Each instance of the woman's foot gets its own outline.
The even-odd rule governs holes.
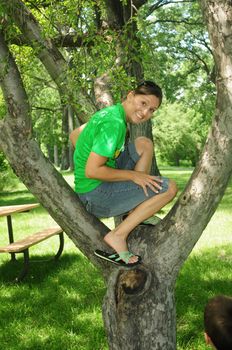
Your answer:
[[[104,238],[105,243],[109,245],[112,248],[118,253],[124,252],[128,252],[128,249],[127,244],[125,239],[116,233],[112,231],[110,231]],[[138,262],[138,256],[134,255],[132,255],[129,260],[128,263],[131,264]]]

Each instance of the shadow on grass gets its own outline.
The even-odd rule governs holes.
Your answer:
[[[35,349],[51,350],[65,349],[98,350],[107,348],[101,316],[101,308],[103,297],[105,293],[105,287],[99,271],[83,256],[78,254],[65,254],[56,262],[52,261],[39,263],[32,263],[30,275],[26,278],[25,282],[19,285],[5,285],[6,279],[10,281],[15,275],[15,266],[8,262],[0,266],[0,326],[2,330],[0,334],[0,341],[3,347],[14,350]],[[219,294],[231,294],[232,275],[227,272],[231,271],[232,253],[232,248],[226,246],[213,248],[191,256],[185,264],[179,275],[176,286],[177,321],[178,349],[205,349],[203,334],[203,313],[204,307],[210,297]],[[51,258],[47,254],[44,258]],[[17,266],[23,261],[18,261]]]
[[[21,205],[24,204],[36,203],[37,202],[34,196],[27,191],[29,190],[18,190],[20,191],[5,192],[1,192],[0,201],[0,206]]]
[[[44,281],[49,275],[54,273],[59,270],[59,269],[63,264],[62,260],[62,256],[57,260],[54,259],[54,255],[50,254],[42,255],[34,255],[30,256],[29,267],[29,271],[27,275],[23,281],[23,283],[33,283],[35,278],[36,283],[40,283]],[[23,268],[24,261],[23,260],[23,254],[21,253],[16,254],[16,260],[12,262],[10,254],[6,253],[7,259],[10,259],[3,262],[0,266],[0,283],[12,284]]]
[[[0,315],[0,326],[2,330],[0,337],[0,343],[3,345],[8,344],[5,348],[12,349],[107,349],[101,317],[101,308],[103,296],[105,292],[104,284],[99,272],[93,267],[85,257],[80,254],[64,254],[57,262],[53,261],[37,263],[32,263],[30,273],[23,283],[16,285],[5,284],[6,280],[10,281],[15,275],[15,271],[11,263],[7,263],[1,266],[0,271],[0,292],[1,298]],[[22,260],[16,263],[18,266]]]
[[[179,275],[176,285],[177,326],[178,349],[206,349],[204,344],[203,333],[204,329],[203,324],[203,316],[204,308],[209,298],[219,294],[232,295],[232,291],[231,287],[232,281],[231,265],[232,261],[232,248],[228,246],[222,246],[211,249],[205,250],[200,253],[193,255],[188,259]],[[194,344],[197,342],[202,344],[197,348]]]

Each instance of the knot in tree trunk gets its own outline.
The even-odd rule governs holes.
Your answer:
[[[140,293],[144,288],[145,284],[147,280],[147,275],[146,271],[139,269],[134,269],[129,271],[123,272],[125,271],[121,272],[118,278],[117,300],[121,299],[120,298],[123,294],[130,295],[134,295]]]

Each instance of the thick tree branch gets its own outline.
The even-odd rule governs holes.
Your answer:
[[[95,80],[94,87],[96,102],[99,109],[109,106],[113,104],[113,100],[112,95],[110,91],[109,84],[110,86],[110,79],[108,75],[106,74],[103,75]]]
[[[14,64],[14,61],[6,46],[4,41],[4,37],[2,32],[0,32],[0,58],[1,56],[0,65],[0,82],[3,83],[2,86],[3,95],[7,105],[8,111],[7,118],[11,118],[16,121],[21,131],[20,135],[22,134],[26,138],[31,136],[31,131],[30,112],[30,108],[28,102],[26,93],[20,78],[20,75],[18,70]],[[19,84],[15,85],[16,80]],[[16,119],[17,115],[19,117]]]

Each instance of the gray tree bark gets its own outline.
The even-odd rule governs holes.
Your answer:
[[[6,155],[13,169],[25,184],[79,248],[94,264],[100,267],[107,283],[107,291],[103,307],[103,316],[109,341],[109,349],[140,349],[171,350],[176,349],[174,285],[179,271],[216,209],[223,195],[232,172],[232,53],[232,6],[230,0],[202,0],[201,5],[208,27],[218,73],[216,81],[217,87],[217,100],[215,118],[200,160],[188,184],[175,205],[164,219],[152,229],[139,227],[134,230],[128,242],[130,249],[144,257],[141,265],[131,270],[115,267],[96,259],[93,254],[94,248],[107,249],[101,238],[108,230],[101,222],[86,212],[75,194],[62,177],[42,154],[36,142],[32,139],[30,115],[30,109],[17,67],[4,41],[4,37],[0,35],[0,81],[8,110],[7,116],[0,123],[0,148]]]

